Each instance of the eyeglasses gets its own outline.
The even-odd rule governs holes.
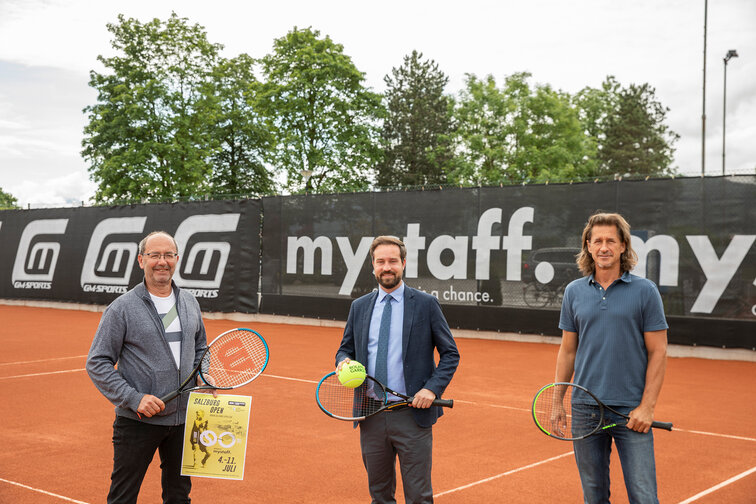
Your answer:
[[[152,252],[148,253],[141,254],[151,260],[157,260],[164,259],[167,261],[175,260],[178,256],[178,254],[173,252],[160,253],[158,252]]]

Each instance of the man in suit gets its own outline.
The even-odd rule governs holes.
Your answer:
[[[372,242],[370,251],[373,271],[380,288],[352,302],[341,344],[336,355],[337,371],[352,359],[367,365],[368,374],[395,391],[415,397],[410,407],[383,412],[360,422],[360,441],[363,460],[368,476],[369,490],[374,504],[395,503],[396,474],[394,461],[399,458],[406,503],[433,503],[433,493],[431,484],[432,426],[443,413],[440,408],[431,406],[433,400],[441,396],[452,378],[460,358],[455,342],[437,299],[433,296],[406,286],[401,279],[406,265],[406,247],[397,237],[379,236]],[[434,358],[434,349],[440,354],[437,367]]]

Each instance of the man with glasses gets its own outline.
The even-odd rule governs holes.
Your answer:
[[[191,374],[207,346],[205,330],[198,301],[189,293],[181,290],[172,280],[179,259],[177,244],[171,235],[161,230],[146,235],[139,245],[138,263],[144,274],[144,281],[116,299],[104,311],[87,358],[86,369],[98,390],[115,405],[116,416],[113,428],[114,463],[107,503],[136,503],[141,484],[157,449],[161,457],[163,503],[189,503],[191,479],[181,474],[184,425],[188,398],[182,395],[166,404],[159,399],[171,392]]]

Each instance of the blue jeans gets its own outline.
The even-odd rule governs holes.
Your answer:
[[[630,503],[645,504],[658,504],[653,438],[652,431],[645,434],[626,429],[624,418],[609,411],[604,410],[605,422],[612,423],[616,422],[622,425],[606,429],[584,439],[573,442],[576,462],[579,469],[585,504],[608,504],[610,495],[610,475],[609,468],[612,439],[616,445],[621,464]],[[588,406],[572,405],[573,422],[577,423],[580,415],[598,415],[598,409]],[[627,414],[634,408],[628,407],[613,407],[619,412]]]
[[[149,465],[152,461],[156,450],[160,453],[162,475],[162,498],[164,504],[185,504],[190,502],[191,479],[181,475],[184,425],[172,426],[153,425],[119,416],[116,417],[113,427],[114,462],[111,478],[111,486],[107,499],[107,504],[136,504],[139,491]]]

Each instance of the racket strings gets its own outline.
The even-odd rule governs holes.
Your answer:
[[[266,344],[257,334],[252,331],[236,329],[225,334],[213,341],[203,359],[202,372],[204,378],[209,377],[212,384],[220,388],[230,388],[244,384],[252,380],[260,374],[267,363],[268,357],[268,350]]]
[[[372,386],[374,382],[367,378],[360,387],[352,388],[346,387],[340,383],[336,374],[332,374],[324,379],[320,384],[317,392],[318,400],[322,408],[334,416],[345,419],[356,419],[368,416],[380,410],[385,401],[385,393],[380,386]]]
[[[564,439],[577,439],[587,436],[596,430],[601,422],[602,416],[599,405],[586,394],[581,394],[582,390],[567,384],[556,384],[544,389],[538,396],[533,407],[534,417],[540,428],[549,435]],[[575,393],[579,402],[589,402],[593,404],[578,404],[572,394]]]

